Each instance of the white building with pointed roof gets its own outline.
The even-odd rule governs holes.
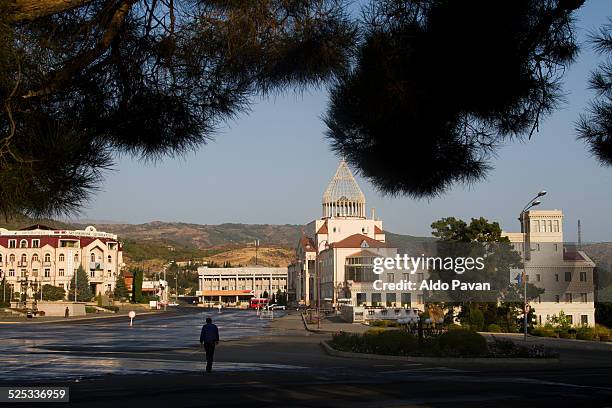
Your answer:
[[[375,275],[372,271],[374,257],[394,257],[397,253],[397,248],[390,248],[386,241],[382,220],[376,218],[373,208],[370,219],[366,217],[366,201],[364,195],[345,161],[341,160],[335,174],[329,183],[323,195],[322,204],[322,217],[307,224],[298,243],[296,251],[296,262],[289,266],[289,294],[291,299],[300,304],[314,307],[320,303],[322,307],[334,307],[341,303],[351,304],[357,306],[366,305],[407,306],[416,305],[422,299],[411,299],[410,292],[401,292],[375,291],[372,284],[375,279],[381,279],[386,282],[399,282],[403,277],[396,273],[390,272],[383,276]]]

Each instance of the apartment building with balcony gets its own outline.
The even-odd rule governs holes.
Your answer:
[[[39,291],[40,287],[46,284],[64,288],[67,293],[70,289],[70,283],[79,265],[87,272],[92,291],[95,295],[113,292],[116,279],[123,266],[122,245],[115,234],[97,231],[92,225],[82,230],[60,230],[41,225],[34,225],[20,230],[8,230],[0,227],[0,276],[4,277],[11,293],[25,293],[30,296]]]

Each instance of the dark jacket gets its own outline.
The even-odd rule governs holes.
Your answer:
[[[218,329],[216,325],[211,323],[207,323],[202,327],[200,339],[200,343],[211,343],[219,341],[219,334]]]

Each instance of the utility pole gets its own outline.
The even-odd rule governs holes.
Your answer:
[[[258,251],[259,243],[259,239],[257,239],[255,240],[256,256],[256,267],[258,264]]]
[[[523,234],[523,257],[522,255],[523,265],[522,279],[524,294],[524,310],[523,308],[524,316],[523,318],[524,322],[524,341],[527,341],[528,321],[528,316],[527,281],[526,267],[527,255],[527,251],[531,252],[531,244],[527,245],[527,234],[531,232],[530,227],[528,230],[528,225],[526,219],[527,214],[530,209],[541,204],[541,201],[537,199],[547,194],[546,190],[542,190],[526,204],[520,214],[519,220],[521,223],[521,230]]]
[[[581,226],[581,222],[579,218],[577,222],[578,234],[578,249],[581,250],[582,248],[582,239]]]

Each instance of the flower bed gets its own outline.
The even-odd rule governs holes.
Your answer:
[[[448,332],[436,336],[424,337],[420,343],[416,336],[403,330],[391,330],[373,329],[361,334],[340,332],[334,334],[329,345],[336,350],[348,352],[399,356],[432,357],[467,357],[512,358],[556,358],[558,355],[540,346],[530,346],[518,345],[509,340],[498,340],[488,343],[483,336],[473,331],[462,329],[449,330]]]
[[[593,327],[582,326],[582,327],[570,327],[558,325],[546,324],[547,325],[536,326],[531,332],[532,335],[542,337],[546,337],[568,339],[574,339],[592,341],[610,341],[610,329],[600,325]]]

